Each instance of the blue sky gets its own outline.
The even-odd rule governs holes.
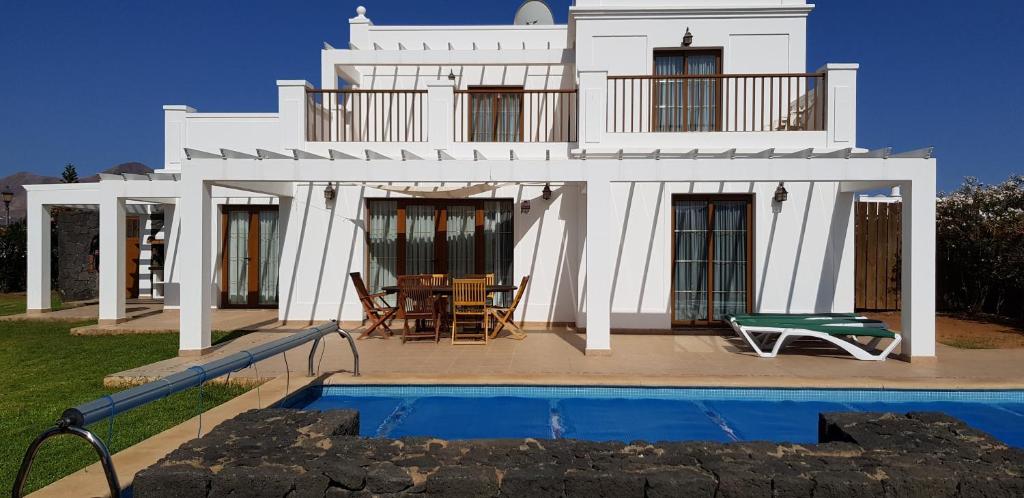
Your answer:
[[[185,104],[210,112],[276,112],[276,79],[303,79],[319,82],[319,50],[323,40],[342,47],[347,39],[347,20],[360,2],[345,0],[268,1],[264,0],[89,1],[0,0],[0,176],[22,170],[57,175],[66,162],[74,162],[85,175],[125,161],[139,161],[159,168],[163,151],[162,104]],[[1024,160],[1017,149],[1024,138],[1024,91],[1017,87],[1024,78],[1020,55],[1024,47],[1024,1],[996,0],[974,3],[919,0],[820,0],[809,21],[808,67],[813,69],[826,62],[859,62],[859,145],[869,147],[890,145],[903,150],[930,145],[938,147],[940,189],[954,188],[964,176],[974,175],[991,184],[1024,172]],[[510,22],[520,0],[364,0],[369,15],[377,24],[502,24]],[[551,1],[557,20],[565,21],[569,0]]]

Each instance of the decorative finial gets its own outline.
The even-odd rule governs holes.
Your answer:
[[[356,11],[358,16],[362,17],[366,15],[367,9],[363,6],[361,5],[357,7]]]

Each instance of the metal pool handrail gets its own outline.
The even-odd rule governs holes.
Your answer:
[[[22,496],[23,487],[38,449],[47,439],[58,435],[69,434],[86,440],[98,453],[113,498],[120,497],[120,488],[109,451],[103,441],[84,427],[90,424],[199,385],[211,379],[249,367],[257,362],[285,352],[312,341],[313,345],[309,357],[309,375],[313,377],[313,356],[323,336],[336,332],[348,340],[354,359],[353,376],[359,376],[359,356],[353,337],[346,331],[340,328],[335,320],[322,325],[201,365],[194,366],[166,377],[100,398],[65,410],[52,428],[45,431],[32,442],[26,452],[12,489],[12,497],[18,498]]]

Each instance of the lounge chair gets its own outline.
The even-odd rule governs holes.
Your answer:
[[[736,333],[749,344],[758,356],[768,358],[775,357],[784,348],[795,340],[803,338],[817,338],[828,342],[844,350],[859,360],[872,361],[884,361],[902,341],[900,334],[889,331],[881,321],[868,319],[850,314],[803,314],[797,315],[775,314],[754,314],[750,315],[730,315],[725,318]],[[883,339],[892,339],[891,343],[880,353],[872,354]],[[871,338],[866,345],[856,341],[858,337]]]

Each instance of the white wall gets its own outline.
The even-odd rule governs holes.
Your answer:
[[[671,327],[671,203],[673,194],[702,193],[754,193],[754,292],[755,312],[853,312],[852,250],[844,260],[843,251],[848,244],[852,247],[852,195],[839,193],[839,183],[786,183],[790,199],[781,205],[771,202],[777,183],[682,182],[678,183],[618,183],[613,185],[614,217],[610,224],[618,258],[612,277],[612,327],[624,329],[665,329]]]

